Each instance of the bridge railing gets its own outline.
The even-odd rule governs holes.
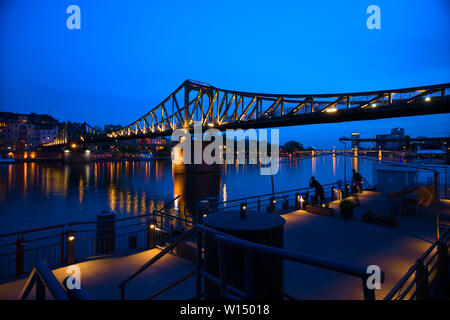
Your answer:
[[[415,263],[386,296],[383,300],[425,300],[438,298],[442,298],[449,286],[449,250],[450,232],[448,227],[438,240],[437,239]]]
[[[191,221],[167,213],[155,211],[137,216],[114,219],[114,227],[109,229],[103,227],[99,234],[98,221],[92,221],[76,222],[36,229],[0,235],[0,279],[5,279],[15,276],[20,276],[31,271],[39,260],[45,260],[49,267],[58,267],[98,257],[126,254],[156,247],[162,248],[171,243],[176,235],[193,226]]]

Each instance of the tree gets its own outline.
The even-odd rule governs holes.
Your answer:
[[[289,141],[283,145],[283,150],[288,153],[292,153],[300,151],[304,151],[304,148],[302,144],[296,141]]]
[[[94,126],[93,128],[96,132],[101,133],[103,132],[102,128],[98,126]]]
[[[120,125],[104,125],[104,132],[107,133],[112,131],[116,131],[122,128],[122,126]]]

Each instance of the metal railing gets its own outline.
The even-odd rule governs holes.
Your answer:
[[[432,169],[438,173],[438,193],[440,199],[449,199],[450,194],[449,193],[449,182],[450,178],[448,175],[448,167],[449,166],[420,164],[415,164],[421,167],[416,169],[416,180],[415,182],[417,187],[425,186],[434,184],[434,175]]]
[[[422,300],[433,299],[441,296],[448,287],[449,283],[449,259],[448,244],[450,236],[449,227],[440,238],[433,243],[426,251],[415,263],[387,295],[383,300]]]
[[[165,247],[172,242],[177,233],[181,233],[193,225],[191,221],[163,212],[166,207],[154,212],[131,217],[122,218],[113,220],[113,228],[102,228],[103,234],[99,232],[99,221],[76,222],[0,235],[0,279],[6,279],[13,276],[19,276],[30,272],[39,260],[45,260],[48,266],[52,268],[99,257],[132,253],[157,247],[161,248]]]
[[[197,224],[186,232],[170,245],[156,255],[118,285],[121,291],[121,298],[123,301],[126,297],[126,285],[144,271],[185,241],[195,236],[197,237],[196,260],[195,270],[189,272],[184,275],[163,288],[158,290],[149,296],[147,299],[152,299],[192,277],[196,275],[195,298],[199,300],[205,298],[203,283],[205,280],[220,286],[220,297],[223,299],[251,299],[253,297],[250,284],[252,280],[252,265],[253,255],[256,253],[266,254],[286,260],[337,272],[362,279],[363,295],[365,300],[375,300],[375,294],[374,289],[369,289],[366,284],[369,274],[366,267],[352,265],[335,260],[301,253],[286,249],[279,248],[247,241],[218,231],[199,224]],[[245,252],[245,286],[244,290],[236,288],[228,283],[225,276],[224,265],[226,264],[223,247],[236,247]],[[218,245],[219,265],[219,273],[218,277],[207,272],[204,265],[205,253],[203,249],[204,247],[205,236],[207,236]],[[381,276],[381,281],[384,282],[384,274],[382,271]],[[292,297],[288,295],[285,297]]]
[[[275,212],[285,212],[293,209],[297,197],[300,196],[302,200],[308,203],[315,197],[314,188],[306,187],[270,193],[262,194],[235,199],[219,202],[211,206],[201,204],[197,205],[197,208],[200,212],[200,217],[205,216],[203,215],[219,211],[228,211],[239,210],[242,203],[245,203],[248,210],[252,209],[258,212],[269,211],[270,204],[275,200]],[[323,184],[325,199],[325,203],[338,199],[336,192],[338,183]],[[348,191],[349,186],[347,186]]]
[[[46,291],[49,292],[54,300],[93,300],[93,298],[79,283],[72,288],[72,286],[69,287],[68,282],[72,280],[72,276],[68,276],[63,280],[64,289],[60,284],[52,272],[47,265],[44,260],[39,260],[36,264],[29,276],[19,296],[19,300],[25,300],[31,292],[34,286],[36,287],[35,294],[35,300],[46,300]]]

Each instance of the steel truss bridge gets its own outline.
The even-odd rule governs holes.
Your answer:
[[[57,137],[52,141],[48,143],[43,144],[45,147],[62,145],[66,145],[70,143],[78,142],[82,142],[86,140],[93,140],[97,138],[101,137],[101,133],[86,123],[75,123],[67,122],[64,127],[60,131]]]
[[[91,143],[172,135],[173,130],[184,128],[192,132],[194,121],[200,121],[205,130],[213,127],[219,130],[234,129],[264,128],[364,120],[446,113],[450,113],[450,83],[445,84],[389,90],[352,93],[330,94],[270,94],[245,92],[222,89],[198,81],[186,80],[158,105],[132,123],[118,130],[101,134],[90,129],[71,135],[67,128],[63,129],[58,137],[53,141],[43,146],[65,145],[71,142]]]

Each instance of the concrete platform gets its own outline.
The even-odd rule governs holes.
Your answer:
[[[434,240],[435,232],[435,218],[433,206],[426,209],[421,216],[398,216],[400,221],[397,229],[361,222],[361,215],[369,208],[374,213],[390,213],[390,201],[384,194],[366,191],[359,196],[360,206],[356,207],[353,220],[342,220],[339,215],[338,202],[331,203],[330,207],[336,208],[336,216],[324,216],[313,214],[300,210],[281,215],[286,219],[285,232],[285,248],[314,255],[336,259],[344,262],[362,265],[379,265],[386,275],[386,281],[376,293],[377,300],[383,298],[407,271],[412,264],[418,259]],[[360,279],[317,268],[291,262],[285,262],[285,293],[300,299],[363,299],[362,284]],[[96,299],[120,299],[120,292],[117,285],[124,279],[159,252],[158,248],[127,256],[107,258],[79,263],[82,284]],[[171,255],[167,255],[135,279],[127,286],[126,299],[143,299],[194,269],[194,263]],[[159,299],[191,299],[195,292],[195,279],[191,278],[178,286],[161,295]],[[0,299],[16,299],[27,279],[22,279],[0,285]],[[448,225],[450,221],[450,200],[441,200],[440,205],[441,225]],[[56,277],[60,282],[67,276],[65,267],[53,270]]]
[[[359,196],[360,206],[356,207],[353,220],[341,219],[337,201],[329,205],[335,209],[335,216],[324,216],[313,214],[300,210],[282,215],[287,221],[285,229],[285,248],[301,252],[334,259],[363,266],[378,265],[385,272],[386,280],[381,289],[376,291],[377,300],[383,298],[401,278],[415,261],[421,256],[434,240],[436,227],[433,206],[426,209],[421,216],[397,216],[400,225],[396,228],[392,228],[376,225],[361,222],[361,216],[367,209],[371,209],[373,213],[390,213],[390,201],[386,196],[380,193],[366,191]],[[299,299],[363,299],[361,280],[332,272],[302,265],[297,263],[285,262],[285,292]],[[450,223],[450,200],[441,200],[440,205],[441,225]]]
[[[125,279],[151,258],[161,251],[158,249],[153,249],[128,256],[118,257],[106,258],[78,263],[81,271],[81,284],[91,295],[97,299],[120,299],[120,291],[116,286]],[[126,299],[144,299],[183,275],[193,270],[195,266],[192,262],[171,255],[167,255],[134,279],[126,286]],[[159,299],[191,299],[195,294],[194,289],[194,283],[195,279],[191,278],[178,286],[160,295]],[[27,279],[21,279],[0,285],[0,300],[4,299],[13,300],[18,298]],[[68,276],[65,267],[52,270],[55,276],[62,284],[63,279]],[[33,291],[28,298],[33,299],[34,293]]]

